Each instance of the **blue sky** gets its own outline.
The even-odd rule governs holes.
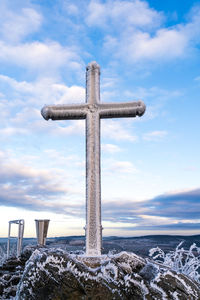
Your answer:
[[[35,236],[34,219],[51,218],[49,236],[70,235],[83,235],[85,223],[85,120],[48,122],[41,117],[40,110],[46,104],[80,103],[85,101],[85,66],[92,61],[97,61],[101,68],[101,102],[122,102],[142,99],[147,107],[145,115],[140,118],[128,119],[102,120],[101,148],[102,158],[102,214],[104,235],[114,235],[129,236],[153,234],[198,234],[200,230],[200,157],[199,153],[200,69],[200,1],[142,1],[138,0],[116,1],[73,1],[61,0],[49,1],[8,0],[0,2],[0,141],[0,203],[1,207],[0,236],[7,236],[8,220],[25,218],[25,236]]]

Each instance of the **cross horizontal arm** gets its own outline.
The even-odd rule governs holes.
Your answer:
[[[81,119],[85,119],[86,117],[88,104],[75,104],[73,105],[60,105],[46,106],[45,105],[41,111],[41,113],[44,119],[47,120],[51,119],[54,120],[66,120]]]
[[[128,117],[132,117],[141,116],[144,114],[146,107],[143,101],[138,101],[136,102],[115,103],[104,103],[99,104],[99,110],[100,118],[112,118],[119,117],[117,118]]]

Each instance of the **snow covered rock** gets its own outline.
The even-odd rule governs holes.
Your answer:
[[[17,287],[23,274],[26,261],[28,260],[32,253],[34,248],[32,249],[28,249],[23,252],[22,256],[18,259],[14,257],[12,257],[4,261],[4,262],[0,267],[0,299],[14,299],[16,294]]]
[[[136,300],[145,299],[149,300],[153,299],[196,300],[200,299],[200,287],[198,284],[182,274],[178,274],[166,267],[149,260],[146,260],[132,253],[123,252],[113,255],[106,255],[96,258],[88,258],[80,255],[70,254],[63,250],[49,249],[40,248],[35,250],[27,262],[22,276],[17,288],[17,293],[16,300],[28,300],[35,299],[39,300],[62,299],[92,299],[115,300],[113,299]]]

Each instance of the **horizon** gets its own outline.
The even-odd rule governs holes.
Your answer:
[[[114,238],[125,239],[138,238],[155,237],[163,236],[164,237],[195,237],[200,236],[200,234],[189,235],[167,234],[150,234],[150,235],[126,236],[107,236],[103,236],[102,239],[107,238]],[[63,238],[85,238],[85,235],[81,235],[59,236],[48,236],[48,234],[46,240],[50,239]],[[29,237],[23,237],[23,239],[33,239],[37,240],[37,237],[31,236]],[[6,239],[9,237],[0,237],[0,239]],[[18,237],[16,237],[11,237],[11,242],[13,238],[14,239]]]
[[[101,120],[101,169],[103,237],[119,234],[123,236],[134,235],[140,236],[156,234],[163,235],[197,235],[200,230],[200,162],[198,133],[200,128],[199,120],[200,102],[200,1],[192,1],[185,3],[179,0],[174,1],[140,0],[79,0],[71,1],[57,0],[52,2],[35,0],[8,1],[0,3],[1,14],[0,39],[0,145],[0,236],[7,237],[8,221],[18,219],[25,219],[25,236],[35,236],[35,219],[50,219],[49,236],[84,235],[85,217],[85,120],[45,122],[40,112],[44,105],[79,103],[85,102],[85,68],[89,62],[96,61],[101,67],[100,89],[101,101],[112,103],[142,100],[146,106],[146,113],[140,118],[132,118]]]

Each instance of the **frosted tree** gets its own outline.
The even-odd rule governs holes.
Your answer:
[[[190,246],[189,250],[185,250],[182,246],[183,242],[182,242],[176,247],[175,251],[171,251],[167,253],[166,253],[161,249],[159,247],[153,248],[149,250],[149,256],[154,260],[159,263],[169,267],[178,273],[181,273],[186,275],[199,283],[200,283],[200,248],[198,247],[197,247],[195,243]]]

